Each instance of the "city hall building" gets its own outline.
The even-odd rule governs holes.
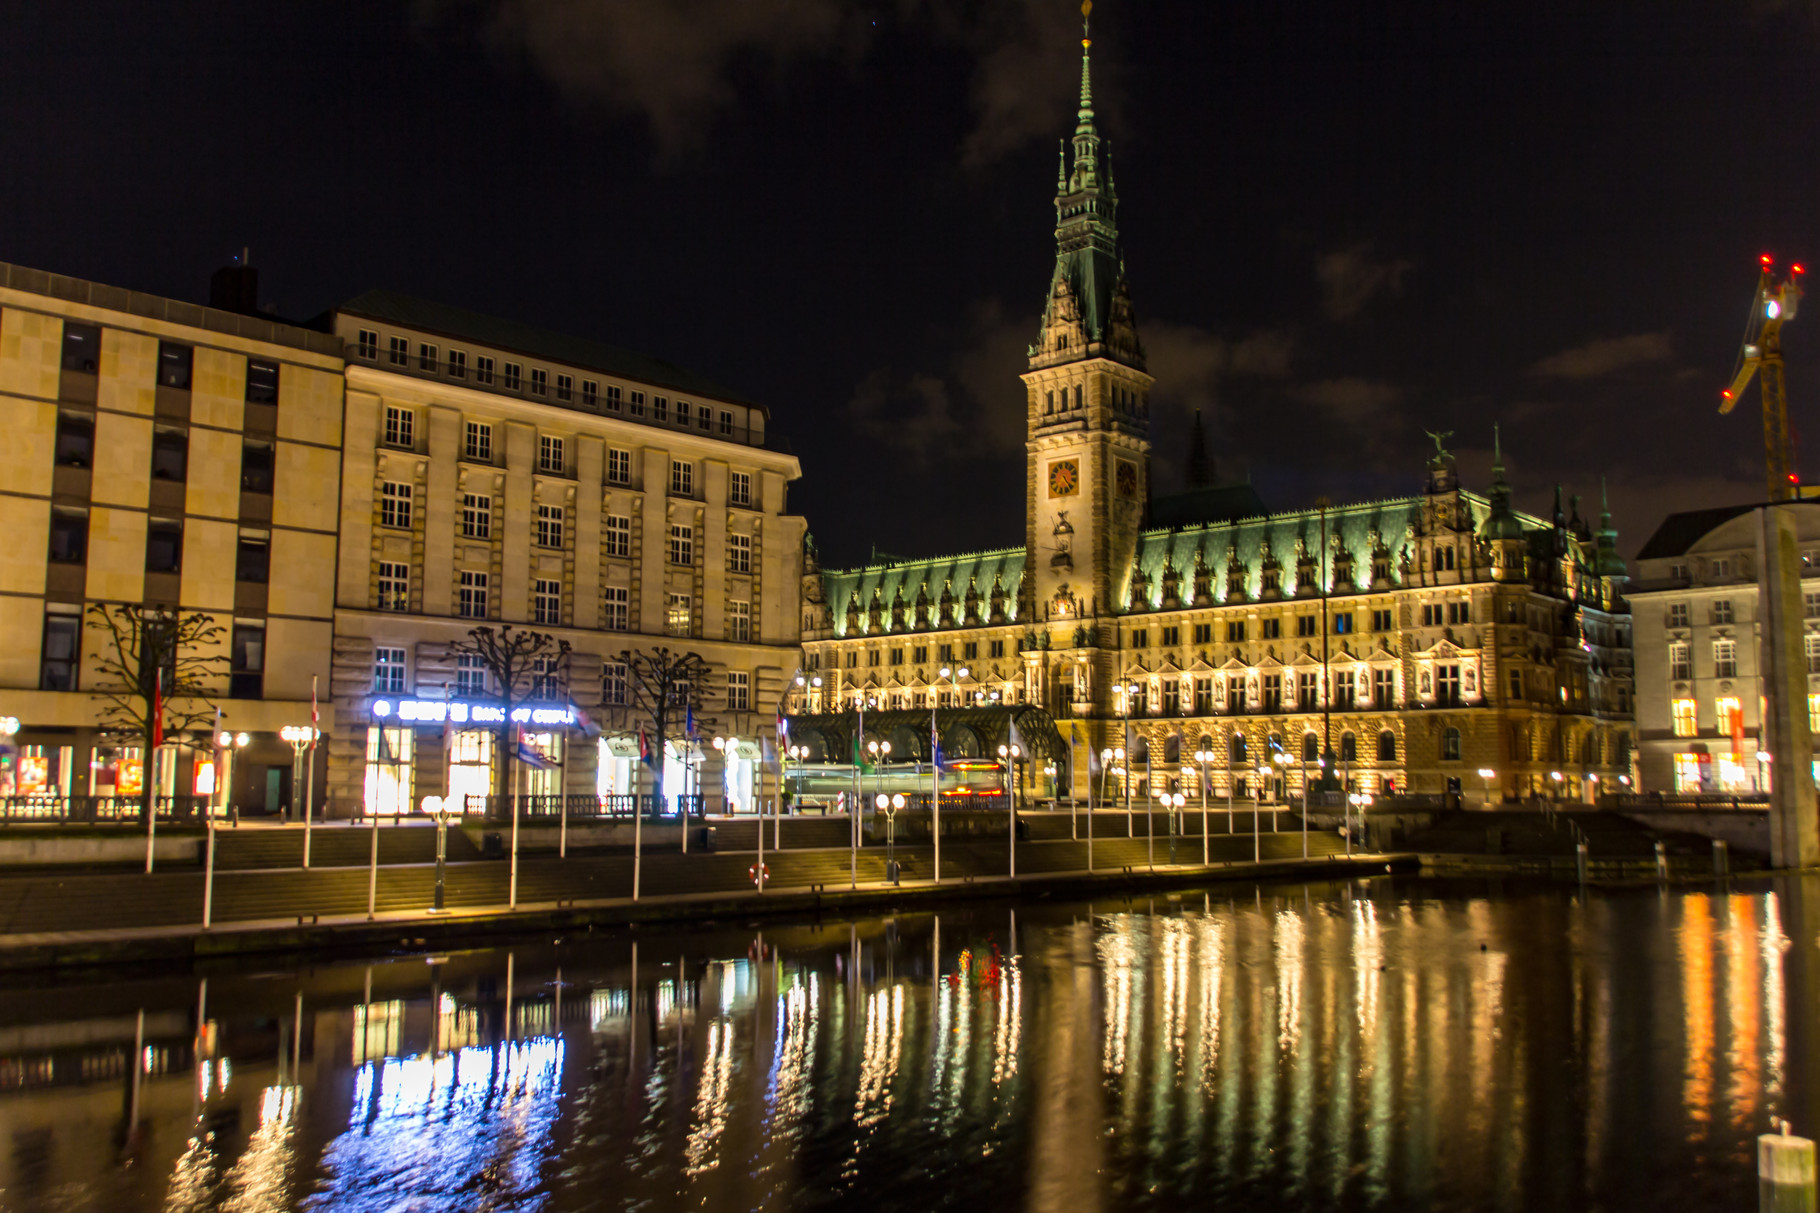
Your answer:
[[[816,756],[844,760],[861,705],[868,709],[866,740],[891,740],[893,759],[928,761],[930,709],[935,709],[945,755],[994,756],[1005,732],[980,706],[1030,705],[1052,716],[1066,753],[1031,765],[1036,794],[1081,797],[1197,788],[1196,767],[1205,765],[1213,795],[1297,792],[1307,768],[1328,760],[1350,787],[1365,791],[1587,797],[1630,776],[1632,688],[1624,567],[1607,514],[1597,532],[1559,502],[1550,520],[1514,511],[1500,460],[1485,494],[1467,490],[1440,441],[1406,497],[1270,514],[1247,486],[1200,486],[1166,497],[1151,484],[1150,376],[1117,238],[1115,185],[1095,125],[1086,53],[1071,165],[1056,185],[1056,263],[1026,371],[1026,539],[1020,547],[841,570],[805,568],[803,629],[808,677],[790,700]]]

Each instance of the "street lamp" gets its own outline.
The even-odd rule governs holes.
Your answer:
[[[292,745],[294,752],[292,801],[296,804],[300,767],[303,774],[304,793],[302,800],[305,830],[302,867],[307,869],[310,865],[313,786],[313,760],[306,763],[305,755],[312,750],[320,735],[319,729],[309,726],[285,726],[280,731],[281,738]]]
[[[1489,791],[1489,781],[1497,775],[1493,768],[1481,768],[1476,772],[1482,781],[1485,797],[1485,806],[1488,811],[1491,807]]]
[[[452,811],[449,798],[427,794],[421,801],[422,811],[435,823],[437,834],[433,913],[441,913],[445,911],[446,830]]]
[[[1001,762],[1002,783],[1006,791],[1009,827],[1009,877],[1016,878],[1016,852],[1015,848],[1017,827],[1016,792],[1016,762],[1022,751],[1017,744],[1002,744],[997,747]]]
[[[1285,782],[1285,794],[1287,790],[1286,780],[1287,766],[1291,764],[1293,760],[1287,752],[1280,749],[1273,754],[1272,758]],[[1273,809],[1272,821],[1274,834],[1278,829],[1278,818],[1280,809]]]
[[[888,823],[886,877],[894,885],[900,884],[900,873],[895,857],[895,813],[904,807],[906,799],[902,792],[888,795],[882,792],[875,797],[875,807],[886,814]]]
[[[1203,866],[1208,866],[1210,858],[1208,831],[1208,794],[1207,765],[1216,757],[1212,751],[1205,749],[1197,749],[1193,756],[1200,769],[1201,795],[1201,802],[1203,822]]]
[[[1257,795],[1253,798],[1254,806],[1254,862],[1261,862],[1261,804],[1266,793],[1271,773],[1271,766],[1261,761],[1257,769],[1258,780]]]
[[[964,666],[954,669],[942,665],[932,688],[931,701],[931,752],[933,863],[933,880],[940,883],[941,849],[939,767],[939,735],[937,714],[941,684],[945,680],[959,692],[958,682],[969,676],[969,669]]]

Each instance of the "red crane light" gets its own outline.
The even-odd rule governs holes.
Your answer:
[[[1767,267],[1774,263],[1771,254],[1764,254],[1760,255],[1760,262],[1763,266]]]
[[[1804,274],[1804,268],[1800,264],[1796,264],[1791,267],[1793,274]]]
[[[1731,399],[1734,393],[1729,389],[1722,389],[1721,396],[1725,399]]]

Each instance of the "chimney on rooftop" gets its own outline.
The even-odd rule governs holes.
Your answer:
[[[258,315],[258,273],[250,264],[250,249],[245,248],[227,265],[215,270],[210,281],[209,306],[217,309],[251,315]]]

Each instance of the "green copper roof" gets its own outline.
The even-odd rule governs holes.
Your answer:
[[[1044,312],[1044,328],[1049,324],[1058,284],[1065,280],[1079,302],[1089,341],[1099,341],[1105,336],[1123,273],[1116,227],[1116,196],[1108,154],[1102,171],[1101,152],[1091,97],[1090,52],[1083,46],[1080,104],[1074,136],[1072,170],[1058,184],[1056,232],[1058,255]]]
[[[1017,621],[1017,601],[1026,552],[1022,547],[927,559],[898,561],[855,569],[826,571],[821,575],[825,598],[832,615],[835,636],[866,635],[872,604],[879,604],[881,631],[892,634],[965,626],[966,598],[971,586],[977,596],[977,615],[982,625],[989,619],[994,585],[1000,586],[1006,623]],[[942,624],[942,596],[948,592],[953,622]],[[848,628],[848,608],[857,602],[859,614],[857,631]],[[916,624],[919,597],[926,610],[928,623],[920,630]],[[893,625],[893,604],[902,606],[902,621]]]

